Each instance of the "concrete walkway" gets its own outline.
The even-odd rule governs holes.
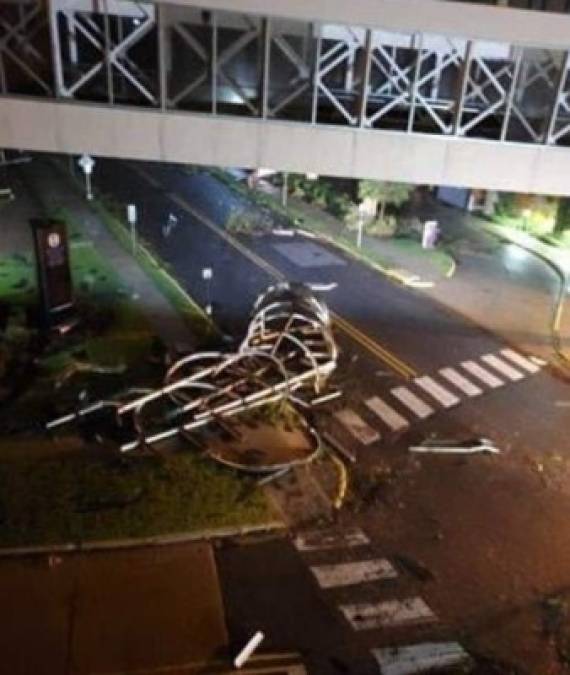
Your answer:
[[[438,254],[432,251],[424,251],[417,247],[406,246],[407,240],[387,238],[381,239],[364,234],[362,238],[362,251],[372,251],[376,260],[384,267],[395,272],[404,279],[417,276],[427,282],[435,282],[446,278],[446,266],[442,264],[444,256],[437,260]],[[343,223],[329,213],[314,205],[306,203],[302,199],[290,196],[288,200],[289,206],[293,207],[296,216],[300,216],[306,224],[321,222],[324,230],[334,237],[343,236],[356,244],[357,232],[347,232]],[[278,196],[278,190],[273,190],[274,196]],[[304,222],[299,222],[301,228]]]
[[[19,169],[22,179],[30,185],[34,194],[40,201],[45,209],[63,208],[69,212],[81,223],[86,235],[107,260],[131,293],[132,298],[139,300],[140,310],[146,317],[155,332],[168,347],[188,347],[195,343],[191,327],[157,288],[154,283],[140,267],[136,261],[117,241],[101,221],[98,216],[73,188],[68,177],[50,161],[36,158],[33,162]],[[18,226],[28,231],[28,222],[22,222]],[[13,208],[18,209],[17,199]]]
[[[68,554],[57,556],[34,556],[0,560],[0,594],[6,619],[0,633],[0,649],[2,653],[2,672],[18,675],[113,673],[202,672],[216,662],[228,663],[228,637],[217,571],[211,544],[201,542],[177,546],[151,547],[83,554]]]

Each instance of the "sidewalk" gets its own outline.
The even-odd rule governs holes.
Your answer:
[[[417,243],[406,239],[380,239],[363,234],[361,251],[373,262],[407,285],[414,285],[414,280],[419,280],[426,285],[445,279],[453,267],[453,261],[443,250],[422,250]],[[356,245],[357,232],[346,229],[343,223],[335,217],[322,209],[290,195],[288,201],[288,208],[299,221],[300,227],[331,237],[343,243],[353,254],[358,256],[360,252]],[[277,190],[272,190],[273,196],[277,198]]]
[[[551,331],[554,308],[560,293],[561,275],[570,275],[570,255],[543,243],[528,235],[495,225],[483,218],[443,204],[428,196],[414,212],[420,219],[436,219],[441,227],[443,244],[450,249],[458,264],[454,278],[427,291],[432,297],[528,351],[548,359],[554,356]],[[561,349],[566,355],[570,355],[570,307],[566,307],[560,321]]]
[[[54,209],[63,208],[81,223],[86,235],[109,262],[131,293],[133,300],[140,300],[139,307],[156,333],[168,347],[173,348],[195,344],[192,328],[179,314],[142,269],[137,262],[121,245],[109,231],[92,208],[78,195],[60,172],[52,163],[42,159],[35,158],[33,162],[21,169],[23,178],[32,185],[36,196],[43,204],[45,208]],[[28,231],[27,222],[22,225]]]
[[[228,635],[217,567],[211,543],[199,542],[190,544],[88,553],[22,557],[0,560],[0,591],[6,617],[0,637],[4,671],[12,675],[66,673],[96,673],[205,672],[221,661],[228,664]]]

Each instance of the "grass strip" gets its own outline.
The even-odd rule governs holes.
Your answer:
[[[267,207],[275,213],[287,218],[293,227],[301,222],[303,228],[325,237],[332,245],[336,245],[360,261],[390,276],[394,276],[394,266],[398,264],[369,247],[358,248],[353,240],[355,235],[351,237],[341,232],[335,232],[324,220],[311,217],[303,210],[290,203],[287,208],[283,207],[275,196],[252,190],[244,183],[237,180],[229,173],[217,168],[206,168],[207,172],[236,193],[257,205]],[[443,275],[447,276],[455,264],[452,257],[444,250],[439,249],[431,250],[423,249],[420,243],[412,239],[394,238],[391,243],[400,248],[409,256],[424,257],[429,256],[431,261]]]
[[[142,243],[139,237],[134,252],[130,235],[122,221],[112,214],[103,197],[99,197],[92,202],[92,206],[107,228],[127,252],[133,256],[141,267],[180,315],[191,325],[194,332],[200,339],[205,339],[217,332],[216,326],[197,304],[166,269],[164,263],[159,262],[149,249],[148,244]]]
[[[184,452],[167,456],[140,456],[125,458],[91,458],[76,456],[0,462],[0,547],[75,543],[122,538],[141,538],[185,532],[189,533],[212,529],[258,525],[276,520],[263,494],[250,480],[240,477],[193,453]],[[0,456],[7,456],[5,441],[0,447]]]

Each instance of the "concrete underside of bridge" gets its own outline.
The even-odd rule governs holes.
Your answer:
[[[411,182],[421,184],[451,185],[533,193],[570,195],[570,153],[567,148],[542,145],[509,143],[425,134],[405,134],[397,132],[185,113],[177,113],[30,99],[4,98],[0,107],[0,147],[37,151],[78,154],[84,152],[102,156],[223,166],[268,167],[284,171]]]

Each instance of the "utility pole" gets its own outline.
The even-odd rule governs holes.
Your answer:
[[[281,199],[281,203],[283,208],[287,208],[288,186],[288,172],[282,172],[282,180]]]

